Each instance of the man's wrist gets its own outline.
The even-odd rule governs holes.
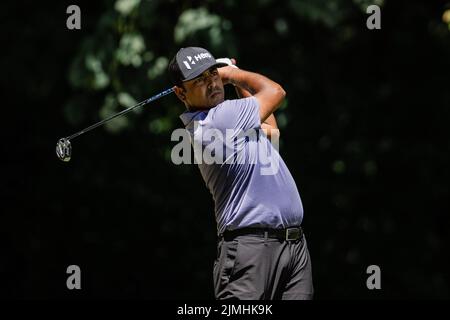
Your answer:
[[[227,64],[228,66],[220,68],[219,67],[219,71],[221,68],[223,71],[221,76],[224,84],[231,84],[235,86],[232,75],[233,73],[233,69],[240,69],[235,65],[235,61],[234,59],[226,58],[218,58],[220,59],[216,59],[216,62]]]
[[[219,68],[219,71],[222,81],[225,85],[227,84],[231,84],[235,85],[234,73],[240,69],[233,68],[228,66],[226,67]]]
[[[234,85],[232,86],[236,86],[237,85],[235,77],[237,69],[235,68],[230,68],[228,75],[228,83]]]

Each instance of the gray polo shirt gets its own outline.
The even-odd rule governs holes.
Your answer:
[[[245,99],[227,100],[213,108],[205,111],[185,112],[180,117],[190,135],[197,163],[206,185],[212,195],[215,205],[215,211],[218,233],[223,233],[226,229],[232,230],[244,227],[255,227],[284,228],[301,224],[303,217],[303,206],[295,182],[286,165],[268,138],[262,133],[261,128],[258,102],[256,98],[250,97]]]

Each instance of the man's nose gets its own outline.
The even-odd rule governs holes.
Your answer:
[[[208,88],[213,87],[214,87],[217,80],[213,75],[208,75],[207,80],[207,84]]]

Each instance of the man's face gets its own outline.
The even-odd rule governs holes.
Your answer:
[[[203,73],[198,77],[183,83],[184,87],[184,101],[187,107],[192,110],[199,109],[209,109],[216,106],[224,101],[224,86],[218,71],[217,68],[211,68]]]

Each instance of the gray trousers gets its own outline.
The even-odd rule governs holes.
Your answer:
[[[240,235],[231,240],[219,239],[217,250],[217,258],[214,263],[214,269],[213,273],[214,279],[215,298],[221,300],[233,299],[246,300],[310,300],[313,296],[313,284],[310,258],[305,237],[295,241],[285,241],[253,235]]]

